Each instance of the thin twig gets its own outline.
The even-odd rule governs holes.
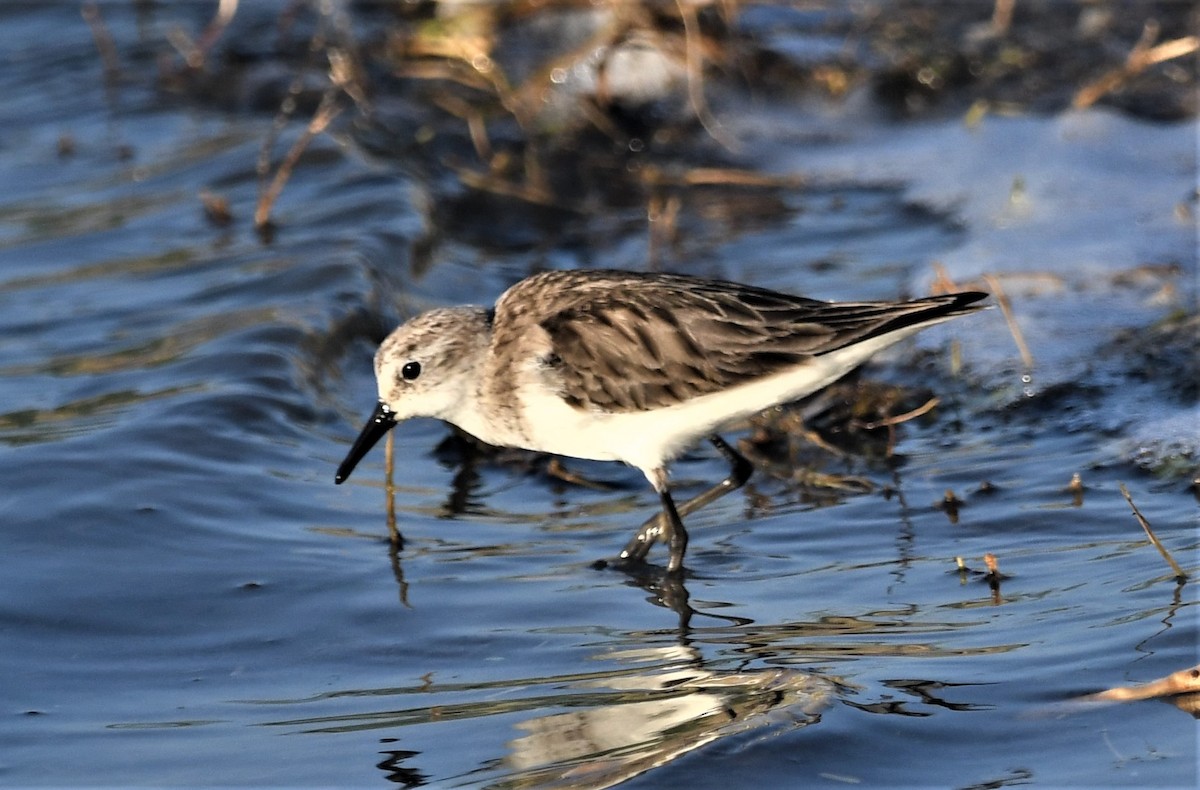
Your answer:
[[[1031,370],[1034,366],[1034,360],[1030,351],[1016,322],[1008,299],[998,279],[990,274],[983,274],[983,279],[992,293],[1001,309],[1003,315],[1027,370]]]
[[[911,420],[924,414],[931,410],[940,403],[940,399],[935,396],[922,405],[905,413],[884,418],[879,420],[867,422],[861,422],[857,420],[851,421],[858,427],[869,430],[875,429],[886,426],[893,426]]]
[[[1200,46],[1200,37],[1193,35],[1168,41],[1137,53],[1131,53],[1131,67],[1135,67],[1139,70],[1155,64],[1194,53]]]
[[[256,207],[254,219],[256,228],[262,229],[268,226],[272,208],[303,152],[315,137],[324,131],[342,110],[337,101],[340,91],[332,89],[325,93],[319,106],[305,130],[292,146],[281,163],[270,183],[263,191]]]
[[[799,175],[776,175],[735,168],[691,167],[684,170],[666,169],[650,165],[640,171],[639,176],[643,183],[652,186],[733,186],[791,189],[803,187],[805,182],[804,177]]]
[[[498,195],[513,197],[535,205],[562,206],[562,200],[548,188],[529,182],[517,182],[489,173],[481,173],[467,168],[450,165],[450,168],[464,185],[477,190]]]
[[[1155,46],[1151,46],[1158,33],[1158,26],[1148,23],[1144,28],[1142,36],[1129,53],[1124,64],[1109,71],[1079,90],[1073,99],[1072,106],[1076,109],[1083,109],[1089,107],[1105,95],[1121,87],[1132,78],[1153,65],[1195,53],[1200,47],[1200,37],[1193,35],[1181,37]]]
[[[1154,534],[1149,523],[1135,505],[1124,483],[1119,483],[1120,491],[1131,508],[1133,514],[1145,532],[1151,542],[1157,549],[1175,573],[1175,578],[1179,581],[1187,580],[1188,576],[1177,563],[1168,551]]]
[[[480,160],[486,162],[491,162],[493,155],[493,151],[487,131],[482,111],[474,104],[456,95],[447,93],[432,96],[432,102],[438,107],[466,122],[471,141]]]
[[[389,432],[386,438],[385,445],[385,495],[386,521],[389,533],[390,543],[394,546],[401,546],[403,541],[396,524],[395,492],[394,475],[394,432]]]
[[[935,277],[934,281],[931,286],[931,293],[935,295],[948,294],[963,290],[955,283],[942,263],[935,261],[932,265]]]
[[[194,70],[203,68],[206,56],[221,36],[237,12],[238,0],[219,0],[217,10],[213,18],[202,32],[198,40],[194,42],[180,29],[176,28],[168,31],[167,37],[184,59],[188,67]]]

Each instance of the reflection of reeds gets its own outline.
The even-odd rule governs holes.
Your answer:
[[[186,387],[171,387],[153,391],[133,390],[119,390],[73,401],[52,408],[40,409],[26,409],[0,414],[0,444],[15,446],[58,440],[66,437],[86,434],[117,423],[122,412],[155,400],[176,398],[182,394],[199,391],[199,384]]]
[[[120,79],[120,69],[116,46],[109,30],[103,20],[100,9],[96,2],[90,0],[82,5],[81,12],[83,18],[88,24],[103,66],[106,86],[110,89],[114,88]]]

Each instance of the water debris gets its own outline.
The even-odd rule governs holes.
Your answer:
[[[1195,716],[1200,715],[1200,664],[1149,682],[1132,686],[1114,687],[1101,692],[1075,698],[1074,702],[1118,702],[1122,703],[1152,699],[1167,699],[1178,708]]]
[[[994,586],[998,586],[1000,581],[1009,578],[1007,575],[1001,573],[998,568],[998,561],[996,557],[993,553],[989,552],[984,555],[984,560],[987,571],[984,578],[990,584]]]
[[[987,582],[994,592],[999,592],[999,587],[1001,582],[1012,577],[999,571],[998,560],[995,554],[991,552],[986,552],[983,558],[986,570],[982,571],[974,569],[967,565],[962,556],[955,556],[956,570],[962,583],[966,583],[968,575],[978,576],[980,581]]]
[[[1076,507],[1081,507],[1083,503],[1083,496],[1086,489],[1078,472],[1074,472],[1064,491],[1071,494],[1073,499],[1073,505]]]
[[[957,524],[958,520],[959,510],[964,504],[963,500],[959,499],[953,491],[948,489],[941,500],[933,504],[935,509],[940,510],[946,514],[951,524]]]
[[[1151,543],[1155,546],[1174,572],[1176,581],[1183,584],[1189,577],[1173,558],[1169,552],[1155,535],[1148,521],[1137,508],[1124,483],[1119,483],[1119,489],[1132,510],[1133,514],[1145,532]]]
[[[225,227],[231,224],[234,218],[227,199],[206,189],[200,191],[199,196],[206,219],[213,225],[219,227]]]

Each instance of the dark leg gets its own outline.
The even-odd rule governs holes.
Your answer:
[[[676,574],[680,572],[688,541],[688,535],[678,511],[668,490],[664,488],[660,493],[660,497],[663,507],[663,515],[667,525],[665,534],[669,547],[669,559],[667,569],[668,573]]]
[[[708,439],[731,464],[730,475],[721,482],[675,508],[672,501],[671,508],[681,527],[683,517],[743,486],[753,471],[753,465],[720,437],[713,435]],[[665,500],[663,512],[645,522],[619,555],[621,560],[639,562],[644,560],[654,542],[664,534],[666,523],[669,517]],[[660,491],[660,499],[666,491],[665,485]],[[686,531],[684,541],[686,546]]]

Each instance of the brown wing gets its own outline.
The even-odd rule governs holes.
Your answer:
[[[556,302],[564,308],[537,316],[537,322],[548,334],[554,352],[544,360],[559,381],[564,399],[575,406],[616,412],[648,410],[673,404],[767,376],[862,339],[974,309],[963,307],[983,294],[934,297],[902,303],[828,303],[732,283],[672,275],[601,272],[574,272],[540,276],[543,288],[557,286],[565,291]]]

